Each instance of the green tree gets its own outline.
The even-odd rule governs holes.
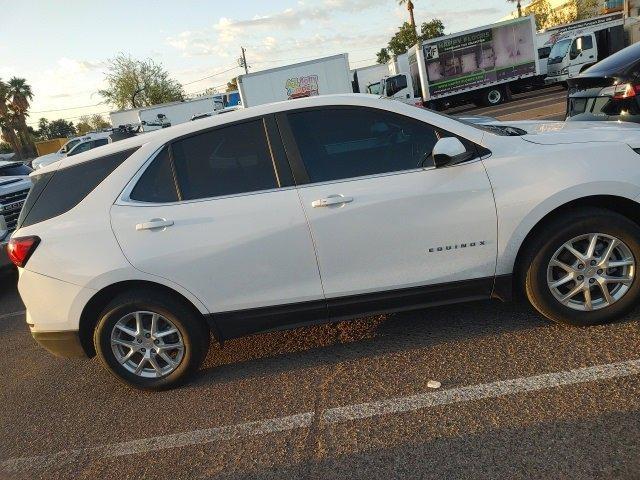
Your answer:
[[[8,98],[10,98],[9,108],[13,111],[15,123],[14,128],[17,132],[21,143],[25,150],[26,155],[30,157],[35,156],[35,146],[29,134],[26,119],[33,95],[31,87],[24,78],[13,77],[7,82],[8,90]]]
[[[377,63],[382,64],[386,64],[391,58],[387,49],[388,48],[382,48],[376,55],[377,59]]]
[[[181,84],[170,77],[168,73],[161,64],[155,63],[152,59],[138,60],[122,54],[108,60],[106,78],[107,88],[98,92],[105,100],[120,109],[144,107],[167,102],[184,100],[184,92]]]
[[[417,37],[417,32],[415,20],[414,15],[414,6],[412,1],[410,0],[398,0],[398,4],[401,5],[406,5],[407,9],[409,13],[410,20],[409,24],[413,30],[414,33]]]
[[[420,41],[438,37],[444,35],[444,26],[441,20],[437,19],[421,23],[421,33],[418,37],[409,23],[404,22],[393,37],[389,41],[386,51],[394,55],[401,55],[414,45]]]
[[[10,108],[9,85],[0,79],[0,136],[10,144],[18,159],[22,159],[22,145],[15,130],[17,123],[15,113]]]
[[[72,136],[76,134],[76,129],[73,123],[69,121],[62,119],[58,119],[46,123],[46,136],[43,138],[49,140],[59,138],[67,138]],[[43,137],[41,129],[39,131],[40,136]]]
[[[408,22],[404,22],[393,37],[389,40],[387,50],[394,55],[399,55],[405,53],[409,48],[417,43],[418,39],[414,30]]]
[[[433,19],[428,22],[423,22],[421,25],[421,33],[419,38],[423,41],[426,40],[439,37],[444,35],[444,26],[443,22],[439,19]]]
[[[237,91],[238,89],[237,81],[237,77],[234,77],[228,82],[226,88],[226,92],[228,92]]]
[[[14,153],[13,152],[13,148],[10,144],[6,142],[0,141],[0,154]]]

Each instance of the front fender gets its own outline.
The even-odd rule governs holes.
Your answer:
[[[540,221],[555,210],[571,202],[593,196],[614,196],[637,202],[640,198],[640,188],[632,183],[611,181],[607,182],[595,181],[572,186],[553,194],[528,208],[526,212],[521,212],[516,208],[503,207],[499,208],[498,229],[498,256],[496,270],[496,275],[508,274],[513,272],[516,258],[525,238]],[[608,207],[604,203],[603,208]]]

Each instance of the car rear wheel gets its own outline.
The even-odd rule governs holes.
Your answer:
[[[124,383],[139,389],[158,390],[169,388],[186,380],[200,365],[207,353],[209,342],[209,330],[199,317],[186,306],[173,298],[150,291],[141,291],[136,293],[127,293],[114,298],[104,310],[94,333],[94,343],[98,356],[111,373]]]
[[[528,266],[524,273],[524,283],[526,294],[531,304],[546,317],[556,322],[582,326],[592,325],[611,321],[628,312],[637,302],[640,297],[640,283],[636,278],[637,261],[640,257],[640,227],[635,223],[616,213],[600,209],[586,209],[572,214],[570,218],[560,217],[546,225],[529,247],[523,263]]]

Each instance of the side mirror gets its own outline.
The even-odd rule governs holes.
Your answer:
[[[65,154],[67,153],[67,148],[68,147],[64,146],[60,149],[60,153]]]
[[[439,139],[435,145],[432,152],[434,163],[437,168],[448,165],[458,157],[467,153],[467,150],[460,140],[454,137],[445,137]]]

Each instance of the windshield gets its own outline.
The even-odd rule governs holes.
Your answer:
[[[80,142],[80,139],[69,140],[61,149],[60,152],[63,150],[67,152],[68,152],[76,145]]]
[[[548,64],[560,63],[567,53],[571,44],[572,39],[564,39],[555,43],[550,51],[548,60]]]
[[[376,82],[371,84],[367,86],[367,92],[371,94],[378,95],[382,94],[381,93],[381,86],[380,82]]]
[[[11,176],[24,176],[29,175],[33,170],[24,164],[19,162],[14,163],[4,164],[0,165],[0,177]]]

